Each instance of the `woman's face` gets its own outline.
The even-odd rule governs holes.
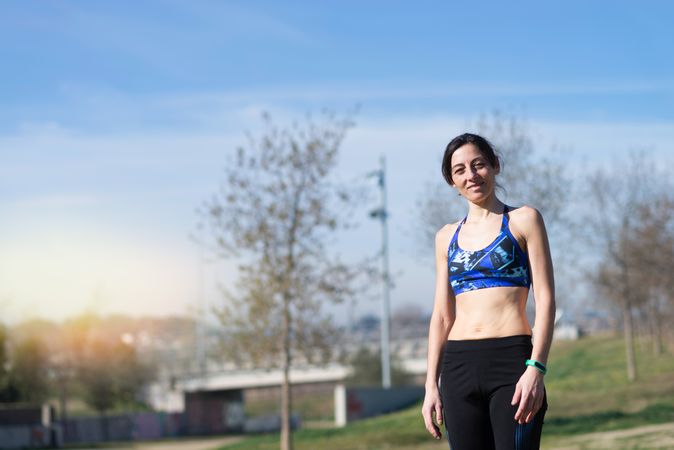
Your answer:
[[[495,184],[495,175],[499,172],[498,168],[494,168],[474,144],[469,143],[460,147],[452,154],[451,161],[451,172],[453,185],[457,190],[460,195],[470,201],[478,203],[492,194]]]

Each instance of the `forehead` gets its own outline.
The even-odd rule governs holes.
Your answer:
[[[453,166],[457,164],[468,164],[477,158],[484,158],[484,156],[477,146],[471,143],[467,143],[460,147],[452,154],[451,161],[451,165]]]

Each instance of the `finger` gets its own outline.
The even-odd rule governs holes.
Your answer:
[[[424,423],[425,427],[429,433],[433,434],[432,430],[432,426],[428,419],[424,416]]]
[[[435,439],[439,439],[441,438],[441,434],[437,426],[431,423],[431,424],[426,427],[429,432]]]
[[[521,416],[525,410],[526,404],[526,398],[521,396],[520,397],[515,415],[515,420],[519,421],[519,420]]]
[[[531,395],[528,399],[526,408],[522,415],[522,423],[529,423],[533,418],[537,410],[536,404],[538,400]]]
[[[430,411],[425,410],[423,415],[424,419],[425,427],[430,434],[436,439],[440,439],[441,435],[438,428],[433,423],[431,417]]]
[[[520,401],[521,393],[521,389],[519,383],[516,387],[513,397],[511,401],[511,405],[515,405]]]
[[[431,419],[430,412],[426,410],[424,410],[422,414],[423,416],[424,423],[427,430],[431,431],[432,417]]]
[[[532,403],[531,407],[527,413],[525,419],[525,423],[527,423],[531,422],[534,418],[539,408],[538,404],[538,400],[537,400],[530,402]]]
[[[522,394],[519,402],[519,406],[517,411],[515,415],[515,420],[516,420],[520,423],[522,423],[522,419],[524,418],[526,412],[528,412],[528,409],[530,405],[530,399],[528,395],[526,394]]]
[[[531,409],[527,415],[525,422],[525,423],[529,423],[534,420],[534,419],[540,408],[540,404],[535,404]]]
[[[435,411],[436,423],[442,426],[443,422],[442,408],[440,404],[436,404]]]
[[[538,413],[543,405],[543,400],[539,398],[537,398],[528,414],[526,419],[526,423],[527,423],[531,422]]]

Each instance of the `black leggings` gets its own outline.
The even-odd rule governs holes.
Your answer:
[[[547,409],[547,400],[544,396],[543,405],[530,423],[520,425],[513,419],[519,405],[512,406],[511,401],[515,391],[516,384],[526,368],[524,363],[531,355],[532,347],[531,338],[528,334],[508,337],[458,341],[447,341],[444,352],[440,382],[440,390],[442,398],[444,421],[451,450],[534,450],[539,448],[544,415]]]

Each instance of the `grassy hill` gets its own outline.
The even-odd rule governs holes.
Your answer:
[[[552,348],[546,384],[549,406],[544,428],[544,448],[550,448],[568,437],[584,433],[622,429],[651,424],[674,422],[674,356],[666,354],[657,358],[652,355],[647,341],[637,344],[637,356],[639,379],[633,383],[626,381],[624,347],[621,337],[604,336],[586,338],[571,342],[556,342]],[[391,450],[419,449],[424,450],[447,448],[446,441],[436,442],[425,431],[421,417],[420,404],[404,411],[354,423],[344,428],[316,429],[301,430],[294,435],[296,450],[336,449]],[[247,438],[236,445],[222,447],[228,450],[242,449],[259,450],[278,449],[278,434]]]

